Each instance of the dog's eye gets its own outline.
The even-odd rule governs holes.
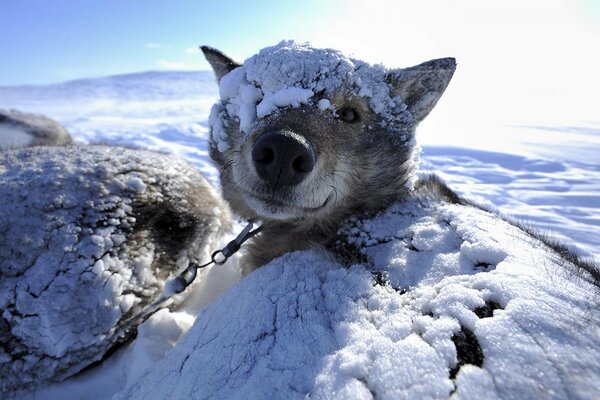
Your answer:
[[[345,122],[350,123],[358,122],[359,120],[359,116],[357,112],[357,111],[352,108],[347,107],[342,109],[337,112],[337,113],[340,119]]]

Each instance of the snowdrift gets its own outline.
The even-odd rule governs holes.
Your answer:
[[[352,220],[341,232],[347,238],[342,245],[359,250],[364,260],[346,269],[322,251],[306,251],[287,254],[262,267],[222,295],[201,313],[191,331],[152,371],[114,398],[119,399],[193,399],[334,398],[388,399],[445,398],[452,394],[457,398],[597,398],[600,393],[600,316],[597,282],[549,249],[544,243],[494,215],[475,207],[417,199],[394,206],[374,218]]]

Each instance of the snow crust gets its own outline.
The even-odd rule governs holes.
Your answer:
[[[293,41],[283,41],[276,45],[263,49],[221,79],[219,90],[221,101],[213,106],[209,122],[212,129],[213,140],[220,152],[228,149],[226,130],[229,118],[238,121],[240,132],[248,134],[257,120],[268,116],[286,107],[298,107],[304,104],[313,104],[322,110],[329,109],[335,112],[330,99],[342,88],[346,97],[361,97],[366,99],[373,111],[382,117],[390,132],[403,131],[402,126],[412,118],[402,98],[392,95],[386,79],[386,69],[381,65],[372,65],[362,61],[347,57],[337,50],[316,48],[304,43],[297,43]]]
[[[368,221],[356,219],[343,230],[349,235],[348,243],[363,252],[369,262],[346,269],[319,250],[286,254],[251,274],[202,311],[188,335],[148,374],[114,399],[207,398],[332,398],[383,399],[446,398],[453,393],[456,398],[596,398],[600,392],[600,363],[598,288],[574,272],[573,266],[557,258],[540,242],[493,215],[472,207],[413,201],[395,206]],[[472,332],[484,358],[480,365],[459,365],[458,336],[464,331]]]

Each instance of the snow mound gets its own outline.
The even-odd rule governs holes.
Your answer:
[[[600,394],[600,342],[600,311],[598,307],[598,288],[571,264],[559,258],[541,242],[494,215],[477,208],[415,199],[394,206],[378,216],[353,220],[340,233],[347,238],[342,245],[361,254],[364,261],[346,269],[322,251],[305,251],[286,254],[251,274],[202,311],[190,332],[152,371],[114,398],[120,399],[205,398],[247,399],[252,398],[332,398],[385,399],[446,398],[453,393],[456,398],[597,398]]]
[[[38,147],[0,152],[0,318],[0,392],[4,394],[50,380],[60,380],[72,375],[103,356],[114,345],[130,338],[135,332],[135,325],[127,325],[150,303],[156,299],[163,289],[164,281],[187,266],[191,260],[204,259],[229,223],[229,213],[216,193],[193,167],[178,158],[154,152],[107,146],[69,146],[65,147]]]
[[[268,116],[286,107],[298,107],[304,104],[313,104],[323,110],[328,109],[332,102],[327,97],[335,96],[336,91],[343,89],[349,92],[343,94],[348,97],[360,97],[366,99],[374,112],[381,116],[390,133],[405,132],[413,119],[403,99],[393,94],[387,81],[389,71],[381,65],[372,65],[362,61],[348,57],[336,50],[315,48],[305,43],[297,43],[293,41],[283,41],[276,45],[263,49],[221,79],[220,84],[220,97],[222,101],[214,106],[209,120],[212,131],[212,138],[220,151],[225,151],[229,148],[227,144],[226,129],[229,118],[239,122],[241,132],[248,134],[257,120]]]
[[[70,144],[72,140],[68,132],[59,124],[55,121],[42,115],[21,112],[16,110],[6,110],[0,109],[0,149],[24,147],[35,145],[63,145]]]

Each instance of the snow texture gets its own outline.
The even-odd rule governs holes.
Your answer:
[[[291,41],[283,41],[274,46],[268,47],[246,60],[244,64],[223,77],[220,82],[220,102],[213,107],[209,121],[212,131],[212,138],[221,153],[229,149],[225,130],[229,119],[237,120],[241,132],[248,134],[257,120],[264,118],[285,107],[298,107],[304,104],[313,104],[323,111],[330,108],[331,102],[326,96],[333,96],[337,89],[351,87],[350,92],[344,95],[366,98],[374,112],[381,116],[389,133],[404,132],[413,128],[413,118],[402,98],[392,93],[386,80],[388,72],[382,65],[371,65],[366,62],[347,57],[337,50],[315,48],[306,43],[302,44]]]
[[[102,357],[112,346],[131,337],[140,321],[130,324],[146,305],[155,300],[162,290],[164,281],[187,266],[190,261],[205,258],[229,223],[229,215],[217,195],[197,171],[180,159],[151,151],[92,145],[60,147],[38,147],[0,152],[0,335],[0,397],[6,398],[7,393],[50,380],[62,380]]]
[[[16,110],[6,110],[0,109],[0,150],[11,148],[25,147],[33,145],[63,145],[70,144],[72,140],[68,132],[59,124],[55,121],[45,116],[28,113],[24,113]]]
[[[189,334],[149,373],[114,399],[213,398],[242,399],[283,398],[323,398],[392,399],[445,398],[454,393],[455,398],[572,398],[595,399],[600,395],[600,327],[599,288],[541,242],[494,215],[475,207],[444,204],[415,199],[397,205],[370,219],[353,219],[340,233],[347,237],[345,244],[362,252],[366,261],[345,269],[321,250],[289,253],[258,269],[203,310]]]

